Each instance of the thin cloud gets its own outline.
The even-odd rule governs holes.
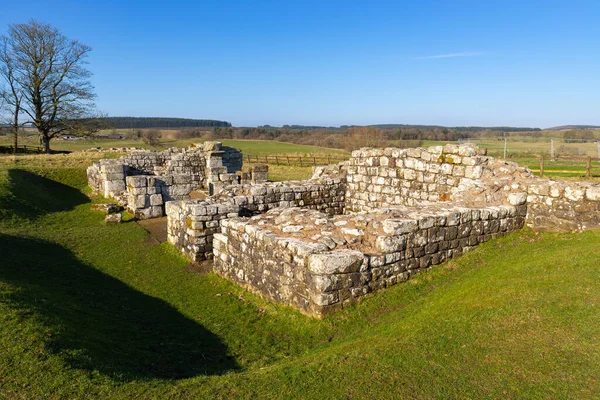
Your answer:
[[[482,52],[461,52],[459,53],[454,53],[435,55],[431,56],[415,57],[411,58],[414,60],[433,59],[447,58],[460,57],[468,57],[481,56],[486,54]]]

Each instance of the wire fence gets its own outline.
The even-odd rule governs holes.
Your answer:
[[[528,154],[535,154],[554,161],[573,159],[585,159],[587,156],[600,161],[600,140],[594,139],[576,139],[554,138],[500,137],[480,137],[476,138],[468,138],[460,139],[458,143],[472,143],[476,144],[480,147],[488,149],[489,154],[497,157],[510,158],[526,156]]]

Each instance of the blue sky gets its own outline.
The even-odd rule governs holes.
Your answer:
[[[239,126],[296,124],[323,125],[393,123],[459,125],[499,125],[547,127],[565,124],[600,124],[600,1],[590,1],[342,1],[80,1],[49,1],[5,2],[0,7],[0,31],[4,32],[8,24],[35,19],[57,26],[65,35],[92,46],[89,63],[98,96],[98,108],[112,116],[163,116],[222,119]]]

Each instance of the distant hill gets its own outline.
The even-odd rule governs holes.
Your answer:
[[[118,129],[172,128],[197,127],[230,127],[231,123],[225,121],[213,120],[159,117],[106,117],[99,119],[107,126]]]
[[[544,129],[547,130],[562,130],[583,129],[600,129],[600,126],[596,125],[565,125],[561,126],[558,126]]]
[[[371,125],[342,125],[338,128],[329,126],[288,125],[283,125],[282,129],[302,129],[306,130],[321,129],[345,129],[354,127],[365,126],[373,127],[381,129],[421,129],[425,130],[440,129],[449,129],[460,132],[478,132],[487,130],[491,131],[512,132],[541,131],[541,128],[522,127],[500,126],[487,127],[475,126],[452,126],[430,125],[397,124],[373,124]],[[271,126],[265,125],[264,128],[272,128]]]
[[[414,129],[451,129],[455,131],[474,132],[489,130],[490,131],[518,132],[531,131],[541,131],[541,128],[522,127],[500,126],[487,127],[475,126],[455,126],[423,125],[395,124],[378,124],[374,125],[368,125],[375,127],[383,129],[413,128]]]

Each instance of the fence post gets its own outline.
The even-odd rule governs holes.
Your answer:
[[[540,177],[543,177],[544,175],[544,157],[542,154],[540,161]]]
[[[300,164],[301,168],[303,165],[302,160],[302,156],[299,156]]]
[[[313,158],[313,165],[316,165],[316,160],[314,155]]]
[[[591,157],[589,156],[587,157],[586,172],[586,177],[589,178],[591,177]]]
[[[289,156],[286,156],[288,166],[291,166]]]
[[[276,160],[276,163],[279,167],[279,160],[277,155],[275,156]]]

